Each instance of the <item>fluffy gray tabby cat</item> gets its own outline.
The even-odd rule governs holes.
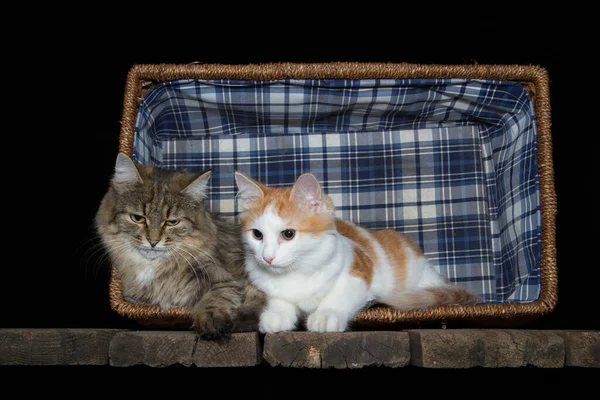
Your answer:
[[[161,169],[152,165],[137,165],[126,155],[118,153],[114,176],[96,214],[96,229],[122,282],[124,294],[139,303],[157,305],[165,309],[175,306],[190,307],[193,315],[193,328],[206,338],[218,338],[257,318],[264,304],[264,294],[248,283],[244,268],[244,257],[239,225],[205,209],[204,202],[211,171],[199,174]]]

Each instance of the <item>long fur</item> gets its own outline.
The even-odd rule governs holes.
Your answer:
[[[241,318],[257,320],[259,311],[264,305],[264,294],[249,284],[243,265],[244,259],[239,226],[215,213],[210,212],[204,205],[210,171],[198,174],[163,169],[150,165],[135,165],[125,154],[118,154],[115,173],[96,214],[96,229],[122,282],[125,296],[139,303],[157,305],[165,309],[176,306],[191,308],[193,313],[193,328],[207,338],[218,338],[239,328]]]

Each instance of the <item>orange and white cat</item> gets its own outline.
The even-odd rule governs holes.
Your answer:
[[[309,331],[324,332],[338,332],[347,330],[357,314],[373,301],[403,310],[418,309],[441,304],[471,304],[479,299],[466,290],[449,282],[435,271],[418,246],[394,230],[368,230],[335,217],[335,208],[330,197],[323,192],[317,179],[309,173],[299,176],[292,187],[269,187],[236,171],[235,176],[243,212],[240,216],[245,253],[245,265],[250,282],[267,294],[267,305],[260,317],[259,330],[264,333],[295,330],[300,316],[307,316],[306,327]]]

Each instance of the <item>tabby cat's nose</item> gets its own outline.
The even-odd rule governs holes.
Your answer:
[[[148,241],[152,248],[153,248],[161,241],[159,240],[155,241],[148,239]]]

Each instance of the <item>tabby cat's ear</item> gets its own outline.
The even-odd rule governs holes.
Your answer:
[[[238,195],[241,200],[241,204],[243,209],[247,209],[260,200],[265,195],[258,183],[251,179],[236,171],[235,174],[235,180],[238,187]]]
[[[131,159],[125,154],[120,152],[117,157],[115,168],[115,172],[113,178],[113,182],[116,184],[128,184],[141,183],[143,182],[137,168]]]
[[[180,193],[184,195],[188,195],[197,200],[202,200],[207,197],[208,182],[213,171],[209,170],[204,172],[200,175],[184,189]]]
[[[320,185],[315,176],[309,173],[306,173],[299,176],[292,188],[290,199],[292,201],[301,208],[309,210],[315,213],[326,212],[332,213],[334,210],[333,204],[330,198],[323,193]]]

